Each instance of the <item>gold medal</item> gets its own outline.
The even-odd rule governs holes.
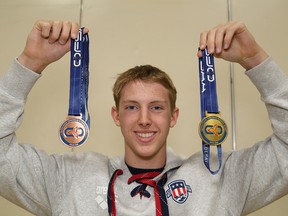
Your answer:
[[[206,144],[211,145],[219,145],[223,143],[227,137],[228,131],[227,125],[226,124],[223,119],[222,119],[220,114],[210,113],[206,113],[205,117],[203,118],[199,124],[199,133],[200,137]]]
[[[89,134],[89,128],[85,121],[81,120],[81,116],[68,116],[66,121],[62,124],[59,130],[59,135],[61,140],[64,144],[69,146],[72,147],[76,147],[86,142],[87,139]]]

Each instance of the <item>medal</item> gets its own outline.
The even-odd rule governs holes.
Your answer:
[[[66,121],[62,124],[59,130],[59,134],[61,139],[64,144],[69,146],[72,147],[76,147],[86,142],[87,139],[89,134],[89,128],[85,121],[82,120],[81,117],[75,116],[68,116]]]
[[[214,56],[209,54],[207,49],[202,51],[202,56],[199,60],[199,70],[200,90],[201,112],[201,119],[198,130],[200,138],[202,139],[202,146],[203,160],[205,165],[211,174],[217,174],[220,169],[222,165],[222,149],[221,145],[227,137],[228,131],[227,126],[225,122],[221,117],[220,113],[218,109],[218,103],[216,85],[216,76],[214,64]],[[218,158],[219,166],[215,172],[210,169],[210,146],[213,147],[214,145],[217,149]]]
[[[66,145],[72,147],[76,147],[81,145],[86,142],[89,134],[90,122],[90,116],[88,110],[88,96],[89,74],[88,65],[89,67],[89,39],[88,34],[83,34],[83,28],[81,28],[78,33],[78,37],[75,39],[71,39],[71,46],[70,53],[71,51],[70,68],[70,85],[69,106],[67,119],[61,124],[59,131],[59,136],[61,141]]]
[[[227,126],[223,119],[222,119],[220,114],[212,114],[206,113],[206,117],[202,119],[199,125],[199,135],[205,144],[210,145],[220,145],[224,142],[227,137],[227,130],[228,132]]]

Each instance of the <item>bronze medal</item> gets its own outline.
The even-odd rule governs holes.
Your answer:
[[[88,137],[89,133],[89,128],[85,121],[81,120],[81,116],[68,116],[66,121],[62,124],[59,130],[59,135],[62,142],[66,145],[71,147],[75,147],[80,146],[80,145],[85,143]]]

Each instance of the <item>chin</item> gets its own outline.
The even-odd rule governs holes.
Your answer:
[[[156,157],[157,157],[157,155],[161,154],[161,149],[155,150],[157,149],[142,149],[137,152],[138,157],[139,157],[146,160],[152,159]],[[166,156],[166,151],[165,154]]]

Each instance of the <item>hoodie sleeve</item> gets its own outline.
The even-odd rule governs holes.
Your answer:
[[[267,109],[273,132],[273,135],[254,147],[254,151],[251,156],[251,160],[254,164],[251,171],[251,183],[246,208],[249,212],[254,211],[254,207],[259,208],[283,196],[288,193],[288,77],[277,65],[270,56],[268,60],[254,70],[248,71],[247,74],[260,93],[262,101],[265,103]]]
[[[16,130],[22,122],[25,102],[28,94],[40,76],[40,75],[31,71],[24,67],[15,59],[9,69],[0,79],[0,195],[14,203],[24,208],[37,215],[49,215],[49,211],[50,205],[47,193],[47,185],[45,182],[41,161],[39,158],[49,158],[45,154],[29,145],[19,145],[16,138],[15,133]]]
[[[270,56],[265,62],[246,72],[247,75],[256,87],[260,93],[262,101],[265,103],[271,123],[273,133],[271,136],[249,148],[233,152],[226,157],[222,172],[224,193],[229,194],[233,191],[234,196],[222,196],[228,208],[229,204],[237,203],[238,207],[242,205],[242,210],[241,214],[245,215],[258,209],[263,207],[288,193],[288,77],[276,64]]]
[[[17,205],[31,212],[36,215],[46,216],[47,215],[63,215],[67,208],[67,202],[75,202],[74,198],[69,198],[69,194],[74,193],[74,189],[78,187],[78,183],[79,177],[83,177],[83,173],[89,173],[93,170],[99,171],[98,167],[102,164],[104,171],[108,162],[108,158],[99,154],[93,153],[90,154],[83,152],[78,153],[56,154],[49,155],[35,146],[18,143],[15,132],[22,122],[23,114],[27,96],[39,77],[40,75],[23,67],[16,59],[13,64],[0,80],[0,195]],[[76,198],[84,192],[76,193]],[[71,185],[75,185],[72,190]]]

